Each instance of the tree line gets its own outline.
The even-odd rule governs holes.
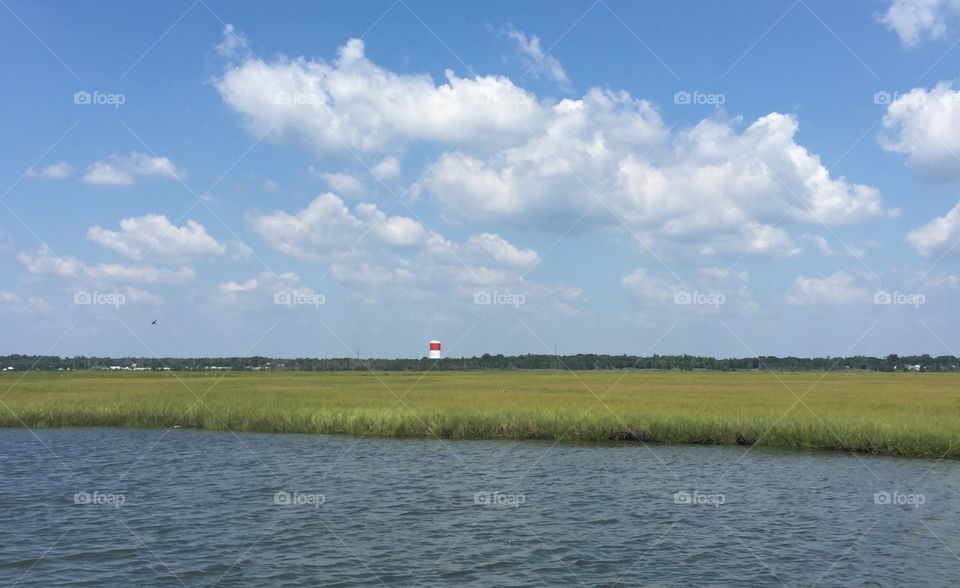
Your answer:
[[[787,371],[931,371],[935,372],[960,371],[960,358],[952,356],[931,356],[927,354],[909,356],[889,355],[883,358],[865,356],[808,358],[766,356],[722,359],[688,355],[655,355],[648,357],[625,355],[579,354],[562,356],[530,354],[511,356],[485,354],[472,357],[434,359],[330,358],[205,357],[191,358],[91,357],[82,356],[66,357],[13,354],[0,357],[0,369],[18,371],[101,370],[145,370],[202,371],[208,370],[271,371],[401,371],[538,370],[562,369],[579,370],[702,370],[725,371],[752,370]]]

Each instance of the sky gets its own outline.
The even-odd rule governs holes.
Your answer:
[[[445,355],[567,353],[827,356],[907,354],[960,355],[957,296],[960,291],[960,0],[583,2],[431,2],[411,0],[267,5],[253,2],[71,3],[0,0],[0,191],[0,354],[153,356],[424,357],[429,339],[442,340]]]

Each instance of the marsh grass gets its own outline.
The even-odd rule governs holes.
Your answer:
[[[571,441],[613,441],[682,444],[690,443],[840,450],[904,456],[960,458],[960,374],[699,372],[530,372],[356,373],[55,373],[3,374],[0,378],[0,427],[90,426],[183,428],[288,433],[322,433],[395,437],[434,437],[454,439],[537,439]]]

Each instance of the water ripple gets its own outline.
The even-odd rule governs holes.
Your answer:
[[[951,586],[960,575],[960,500],[960,463],[876,458],[724,447],[553,446],[547,443],[461,442],[359,439],[341,437],[86,429],[37,431],[43,445],[27,430],[0,430],[0,583],[27,586],[148,585],[152,586],[457,585],[471,586],[616,585],[898,586],[908,584]]]

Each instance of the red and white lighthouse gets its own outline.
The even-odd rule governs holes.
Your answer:
[[[429,352],[428,357],[431,359],[441,359],[441,342],[436,340],[429,341]]]

